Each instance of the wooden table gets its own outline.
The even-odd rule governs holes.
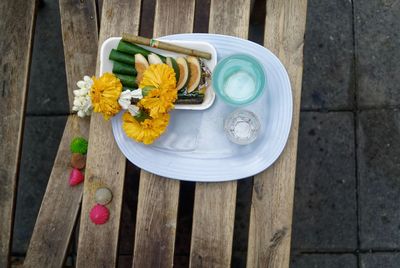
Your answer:
[[[111,130],[111,124],[95,114],[91,117],[91,121],[79,119],[73,115],[69,116],[23,266],[28,267],[62,267],[75,224],[80,224],[76,267],[116,267],[126,161],[115,142]],[[195,24],[208,25],[208,32],[237,36],[247,39],[249,30],[251,0],[197,0],[150,0],[143,3],[139,0],[69,0],[60,0],[60,9],[69,97],[70,105],[75,84],[85,74],[95,73],[97,47],[108,37],[119,36],[125,32],[151,35],[151,28],[155,37],[171,34],[192,32]],[[286,148],[278,160],[270,168],[254,177],[251,203],[247,259],[247,267],[289,267],[292,214],[303,57],[303,47],[307,0],[266,0],[264,45],[278,56],[287,68],[292,84],[294,108],[292,128]],[[9,263],[10,243],[21,138],[35,11],[34,3],[17,0],[0,2],[0,33],[5,37],[0,42],[0,50],[5,56],[0,61],[1,78],[0,112],[4,115],[0,120],[1,151],[6,153],[0,155],[0,180],[5,187],[0,188],[0,213],[5,216],[0,219],[0,267],[6,267]],[[179,201],[180,181],[160,177],[141,170],[134,240],[133,267],[173,267]],[[197,183],[195,187],[190,252],[190,267],[227,267],[231,265],[237,181],[218,183]],[[68,186],[67,179],[69,175],[67,155],[70,140],[77,135],[86,136],[90,141],[84,185],[72,188]],[[112,190],[114,197],[109,206],[111,217],[107,224],[96,226],[88,219],[89,211],[94,204],[93,193],[99,185],[105,185]],[[141,17],[141,14],[148,14],[155,3],[154,17]]]

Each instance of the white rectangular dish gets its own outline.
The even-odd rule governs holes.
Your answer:
[[[211,53],[212,56],[210,60],[202,59],[205,64],[211,72],[212,72],[217,62],[217,53],[214,47],[207,42],[195,41],[187,41],[175,40],[173,41],[166,41],[180,46],[187,47]],[[121,38],[122,37],[111,37],[104,41],[101,47],[100,64],[100,75],[106,72],[112,72],[113,62],[109,59],[109,55],[112,49],[116,49]],[[195,110],[204,110],[210,107],[213,103],[215,99],[215,93],[212,88],[211,84],[210,82],[205,94],[204,99],[201,104],[176,104],[174,109]],[[158,49],[146,46],[138,45],[152,52],[165,56],[175,57],[182,56],[187,56],[182,54]]]

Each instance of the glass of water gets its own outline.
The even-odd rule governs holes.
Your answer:
[[[260,123],[257,117],[253,112],[246,110],[242,109],[238,109],[227,116],[224,122],[224,130],[229,140],[236,144],[243,145],[250,144],[257,139],[260,128]]]
[[[230,105],[237,106],[242,106],[250,104],[258,98],[264,91],[266,83],[266,78],[263,66],[252,56],[244,54],[236,54],[225,58],[218,63],[212,74],[212,82],[213,88],[219,98]]]

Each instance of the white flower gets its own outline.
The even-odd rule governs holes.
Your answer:
[[[127,109],[132,116],[135,116],[139,114],[139,107],[135,105],[132,104],[128,106],[128,109]]]
[[[85,89],[90,90],[90,88],[91,88],[93,84],[93,80],[88,76],[84,76],[83,80],[77,82],[77,86],[81,89]]]
[[[123,91],[120,96],[118,102],[122,108],[123,109],[127,110],[131,104],[131,100],[132,98],[141,99],[143,98],[142,91],[141,89],[137,89],[132,91],[128,90]]]
[[[137,116],[135,115],[139,114],[139,107],[131,103],[131,101],[133,98],[137,99],[141,99],[143,98],[142,91],[140,88],[132,91],[128,90],[123,91],[120,96],[118,102],[122,109],[130,111],[128,112],[133,116]]]
[[[80,109],[77,113],[78,116],[81,117],[85,117],[85,113],[81,110]]]
[[[128,90],[124,90],[120,95],[118,102],[122,108],[123,109],[127,109],[128,107],[131,103],[131,92]]]
[[[73,91],[75,97],[74,98],[72,110],[77,112],[77,115],[80,117],[90,116],[92,109],[92,105],[90,95],[89,96],[90,89],[93,84],[93,80],[88,76],[84,76],[84,80],[78,81],[77,85],[79,89]]]
[[[84,96],[88,94],[90,90],[91,89],[81,88],[83,89],[74,90],[73,92],[75,96]]]
[[[92,103],[91,98],[88,94],[85,98],[85,100],[82,104],[83,111],[87,114],[90,115],[92,107]]]
[[[133,98],[142,99],[143,97],[142,90],[143,89],[139,88],[138,89],[131,91],[132,96]]]

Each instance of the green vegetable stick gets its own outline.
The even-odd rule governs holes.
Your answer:
[[[114,61],[113,65],[113,69],[112,72],[115,73],[123,74],[132,75],[136,76],[137,73],[133,65],[131,65],[119,62],[120,61]]]
[[[137,88],[136,77],[134,76],[123,74],[116,73],[115,75],[119,78],[121,82],[124,87],[135,88]]]
[[[134,66],[135,60],[134,61],[134,56],[118,51],[114,49],[113,48],[109,55],[109,59],[112,60],[124,63],[129,64],[133,66]]]
[[[134,55],[138,53],[142,54],[144,56],[148,56],[151,52],[141,47],[134,44],[129,43],[122,40],[118,43],[117,50],[128,54]]]
[[[127,54],[134,55],[138,53],[142,54],[143,56],[147,57],[151,52],[146,49],[134,44],[121,40],[118,45],[117,48],[117,50]],[[166,58],[164,56],[157,54],[161,59],[165,64]]]

